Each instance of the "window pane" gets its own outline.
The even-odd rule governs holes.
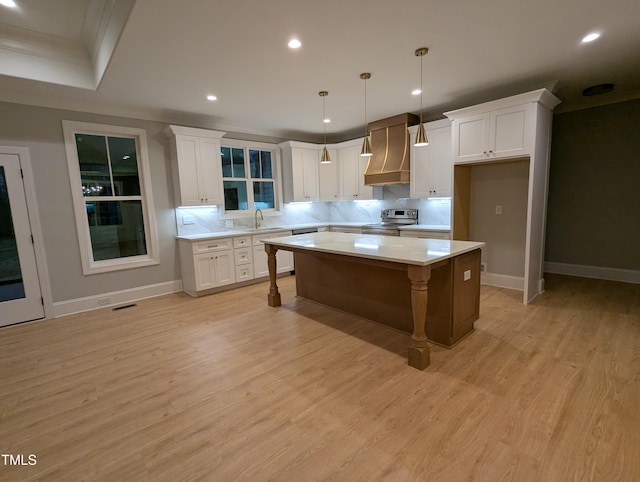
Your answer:
[[[231,149],[224,147],[221,148],[222,170],[222,176],[226,178],[232,177],[232,170]]]
[[[103,136],[99,136],[83,134],[75,134],[83,192],[83,196],[103,196],[112,195],[111,182],[107,155],[106,138]]]
[[[108,141],[115,195],[120,196],[136,196],[141,194],[139,181],[135,140],[130,138],[123,138],[109,137]]]
[[[15,235],[6,182],[4,167],[0,166],[0,302],[25,298],[25,293]]]
[[[89,226],[94,261],[141,255],[147,254],[141,200],[134,201],[102,201],[85,203]]]
[[[253,181],[254,204],[256,209],[259,208],[263,209],[266,208],[275,208],[274,195],[274,183],[266,181]]]
[[[250,162],[250,178],[261,178],[260,159],[260,151],[256,150],[251,150],[250,148],[249,152]]]
[[[245,181],[223,181],[224,188],[225,206],[225,210],[229,211],[238,210],[248,210],[247,188]]]
[[[232,148],[233,168],[233,173],[232,177],[239,178],[246,178],[245,172],[244,157],[244,149],[240,148]]]
[[[272,169],[271,156],[271,152],[267,151],[261,151],[261,162],[262,178],[271,179],[273,178]]]

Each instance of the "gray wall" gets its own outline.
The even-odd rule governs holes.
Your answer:
[[[181,279],[175,238],[176,229],[170,166],[169,142],[162,132],[166,124],[154,122],[5,103],[0,103],[0,144],[6,146],[25,147],[29,149],[44,240],[53,298],[55,302]],[[80,121],[145,129],[148,141],[152,186],[158,233],[160,256],[160,265],[87,276],[83,276],[72,200],[62,126],[62,120]]]
[[[471,176],[470,239],[484,241],[486,246],[482,251],[482,261],[486,263],[487,272],[522,277],[524,276],[529,168],[529,160],[471,166]],[[497,205],[502,206],[502,214],[496,214]]]
[[[553,125],[545,261],[591,266],[625,269],[640,270],[640,100],[626,102],[555,115]]]

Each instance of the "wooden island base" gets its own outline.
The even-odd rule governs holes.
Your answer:
[[[473,322],[479,318],[479,287],[480,249],[424,266],[415,265],[328,253],[302,251],[291,248],[295,255],[296,288],[298,296],[395,328],[411,335],[411,344],[408,349],[408,364],[422,370],[430,364],[429,341],[450,348],[473,329]],[[268,301],[270,306],[280,306],[280,299],[275,276],[272,276]],[[265,243],[269,263],[274,263],[274,269],[269,271],[275,273],[275,254],[278,247]],[[465,272],[472,275],[468,280],[464,280]]]

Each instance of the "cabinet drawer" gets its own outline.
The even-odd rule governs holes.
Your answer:
[[[224,238],[220,239],[215,239],[207,241],[202,241],[193,243],[193,254],[195,255],[209,252],[213,252],[232,249],[233,244],[231,238]]]
[[[234,250],[235,258],[235,265],[238,266],[248,264],[253,264],[253,249],[249,245],[249,247],[237,249]]]
[[[254,246],[259,246],[263,244],[261,241],[268,239],[280,237],[291,236],[293,231],[288,231],[282,231],[274,232],[258,235],[253,235],[252,238]]]
[[[240,266],[236,266],[236,282],[240,282],[253,279],[254,277],[254,272],[253,265],[244,265]]]
[[[409,231],[401,230],[400,235],[402,237],[411,237],[420,238],[435,239],[450,240],[450,232],[434,231]]]
[[[233,244],[234,248],[240,248],[249,247],[252,245],[252,241],[251,236],[245,236],[241,237],[237,237],[233,238]]]

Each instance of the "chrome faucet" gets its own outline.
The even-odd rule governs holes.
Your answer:
[[[261,210],[260,208],[256,209],[254,219],[255,217],[255,229],[258,229],[260,226],[258,219],[258,214],[260,214],[260,219],[263,220],[264,220],[263,214]]]

